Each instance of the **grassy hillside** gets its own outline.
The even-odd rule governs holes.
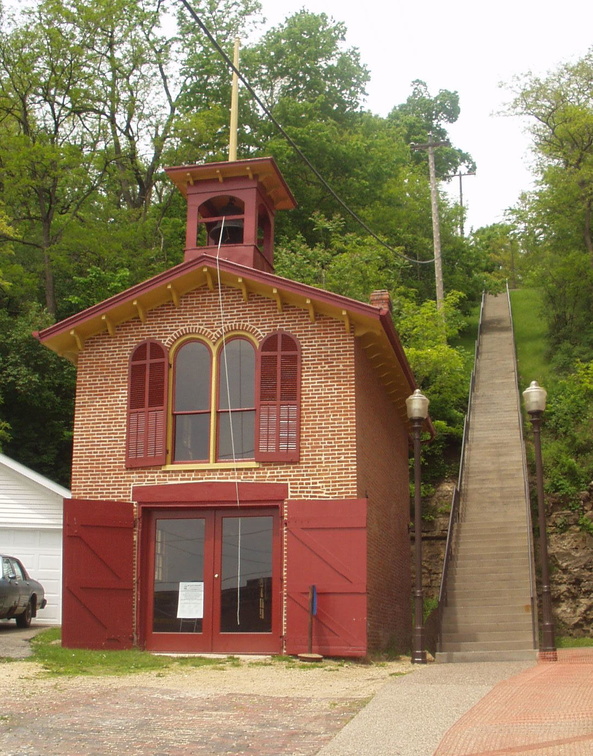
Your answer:
[[[543,303],[539,290],[525,288],[511,291],[511,301],[518,362],[519,384],[523,391],[534,379],[545,388],[550,373],[548,363],[545,357],[547,346],[547,327],[542,314]]]

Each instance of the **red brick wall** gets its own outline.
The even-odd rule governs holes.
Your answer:
[[[133,347],[145,338],[156,338],[171,347],[181,335],[196,333],[217,341],[222,333],[218,292],[201,288],[185,295],[177,309],[172,303],[150,311],[144,324],[136,318],[118,326],[112,338],[106,332],[89,339],[79,357],[75,415],[72,496],[81,498],[130,500],[132,487],[136,485],[206,480],[236,480],[235,470],[229,467],[182,469],[141,468],[125,469],[125,449],[128,361]],[[239,480],[288,482],[290,497],[299,499],[350,498],[356,496],[356,465],[353,337],[345,332],[344,323],[319,315],[313,324],[305,311],[289,306],[281,314],[273,301],[254,295],[245,303],[239,290],[224,288],[224,327],[226,332],[239,331],[250,333],[260,340],[271,331],[282,328],[296,336],[301,343],[303,364],[302,376],[301,459],[297,465],[269,463],[238,470]]]
[[[393,647],[399,651],[409,651],[412,621],[410,605],[411,589],[409,534],[408,433],[404,423],[387,397],[358,341],[355,348],[356,385],[357,469],[357,496],[368,498],[368,636],[369,648],[382,648]]]
[[[245,304],[239,291],[224,287],[224,331],[249,333],[259,341],[270,332],[280,328],[290,331],[302,345],[301,460],[296,464],[267,463],[243,468],[209,466],[125,469],[126,412],[129,356],[137,343],[152,337],[171,347],[182,335],[199,334],[217,343],[223,331],[218,294],[204,287],[183,296],[179,306],[165,305],[148,312],[145,324],[137,318],[117,326],[114,337],[104,333],[89,339],[79,357],[75,416],[72,494],[75,498],[131,501],[133,486],[200,481],[243,481],[288,483],[289,499],[311,500],[369,498],[368,587],[368,628],[370,649],[394,645],[408,649],[410,583],[407,525],[409,517],[406,431],[354,336],[345,332],[344,323],[321,315],[312,323],[307,312],[288,305],[279,313],[275,302],[253,294]],[[289,556],[284,551],[284,572],[291,568]]]

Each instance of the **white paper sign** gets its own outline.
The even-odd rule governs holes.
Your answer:
[[[204,592],[204,582],[179,582],[179,589],[177,618],[184,619],[198,619],[203,618]]]

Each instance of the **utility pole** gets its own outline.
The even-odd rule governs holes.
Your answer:
[[[444,295],[442,269],[441,250],[440,229],[438,203],[438,195],[435,166],[434,151],[437,147],[449,146],[449,142],[445,141],[433,141],[432,133],[429,133],[429,141],[425,144],[411,144],[412,149],[417,150],[426,150],[428,154],[429,171],[431,198],[434,256],[435,275],[436,287],[436,302],[438,311],[442,313],[444,302]]]
[[[230,122],[229,157],[229,162],[237,161],[237,143],[238,121],[238,95],[239,85],[237,72],[239,64],[240,38],[236,37],[234,45],[234,58],[233,62],[234,68],[232,79]]]
[[[460,223],[460,235],[463,239],[464,235],[464,213],[463,194],[462,179],[467,176],[474,176],[477,174],[475,172],[471,172],[463,173],[460,172],[447,177],[447,179],[459,178],[459,195],[460,199],[459,202],[461,210]]]

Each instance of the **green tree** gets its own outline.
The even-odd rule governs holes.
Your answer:
[[[46,307],[53,315],[57,311],[53,267],[56,247],[91,195],[100,185],[105,174],[106,164],[99,151],[102,143],[100,125],[95,122],[82,94],[88,78],[83,51],[74,39],[52,24],[51,8],[45,16],[40,8],[24,12],[27,23],[8,30],[0,29],[0,162],[1,175],[0,196],[16,234],[0,230],[0,240],[25,249],[33,260],[29,267],[37,268],[43,277]]]
[[[405,102],[393,108],[388,117],[399,129],[405,141],[408,145],[427,143],[430,135],[435,142],[449,141],[445,124],[455,123],[458,119],[461,111],[458,93],[448,90],[440,90],[434,97],[430,95],[427,85],[424,81],[416,79],[412,83],[412,92]],[[438,148],[435,152],[435,165],[437,177],[444,178],[457,172],[462,168],[473,172],[476,166],[470,155],[460,149],[450,146]],[[426,154],[417,151],[414,158],[417,163],[426,162]]]
[[[245,55],[246,68],[267,105],[273,112],[290,117],[290,113],[282,113],[283,101],[312,105],[318,121],[333,120],[342,121],[350,114],[359,111],[369,77],[368,69],[361,63],[359,51],[355,48],[345,48],[346,26],[342,23],[333,21],[325,13],[313,14],[303,9],[289,17],[282,23],[268,31]]]
[[[0,430],[0,442],[5,453],[37,471],[67,486],[69,482],[75,370],[73,366],[49,350],[41,348],[32,336],[32,331],[42,326],[50,325],[52,321],[37,305],[33,305],[16,317],[0,309]]]
[[[593,306],[593,107],[593,52],[589,51],[581,60],[561,65],[557,70],[544,77],[528,74],[515,80],[513,86],[514,98],[510,108],[511,112],[530,118],[538,182],[535,190],[524,196],[513,217],[521,233],[521,242],[531,281],[543,289],[545,303],[544,313],[549,325],[552,356],[557,367],[567,371],[576,357],[587,360],[593,356],[593,331],[590,314]]]

